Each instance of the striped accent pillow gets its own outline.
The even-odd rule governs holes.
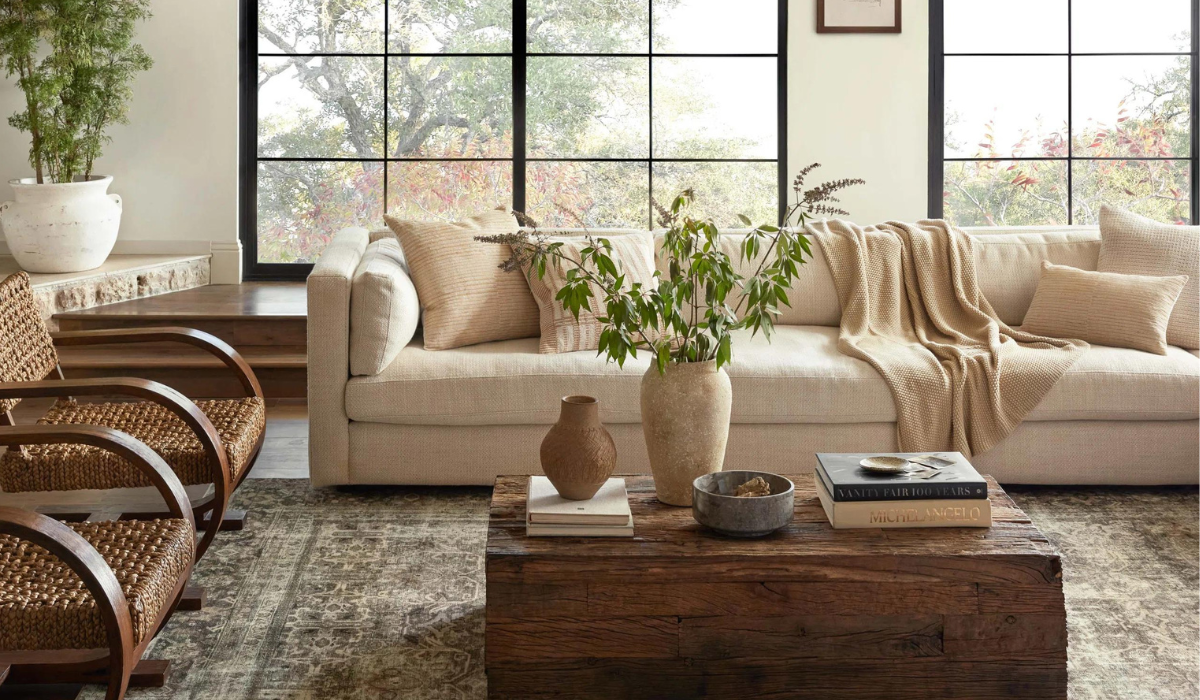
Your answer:
[[[601,291],[592,285],[591,311],[581,310],[578,319],[556,299],[556,294],[564,287],[569,264],[557,266],[548,263],[544,276],[539,279],[536,272],[526,266],[525,277],[539,309],[541,338],[539,353],[560,353],[584,350],[597,350],[602,329],[596,315],[604,315],[604,299]],[[649,231],[615,236],[604,236],[612,245],[611,257],[625,276],[625,289],[639,282],[645,287],[656,286],[653,236]],[[560,250],[568,257],[578,260],[582,250],[591,244],[586,238],[573,237],[549,239],[564,244]]]
[[[417,222],[385,216],[384,220],[399,240],[422,308],[424,347],[428,350],[443,350],[492,341],[536,336],[539,328],[538,308],[521,274],[505,272],[498,267],[511,256],[511,247],[475,241],[476,236],[512,233],[519,227],[512,214],[502,211],[488,211],[459,222]]]

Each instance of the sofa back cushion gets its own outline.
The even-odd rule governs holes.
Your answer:
[[[1042,273],[1042,263],[1046,261],[1082,270],[1096,271],[1100,247],[1099,231],[1093,228],[1057,229],[1036,230],[1031,227],[1023,230],[1003,229],[967,229],[976,241],[975,251],[976,267],[979,287],[1001,320],[1011,326],[1021,325],[1033,299]]]
[[[356,376],[374,376],[389,365],[414,336],[419,321],[420,309],[417,292],[408,274],[408,270],[398,242],[392,237],[369,244],[352,278],[350,314],[350,373]]]

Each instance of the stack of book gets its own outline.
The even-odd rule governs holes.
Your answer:
[[[899,473],[883,474],[869,471],[860,466],[863,459],[883,455],[871,454],[818,454],[814,480],[819,499],[833,528],[991,527],[991,514],[986,482],[960,452],[926,454],[898,453],[886,456],[902,457],[910,461],[910,466]]]
[[[624,479],[610,478],[591,499],[584,501],[569,500],[562,497],[545,476],[531,476],[529,482],[526,511],[526,535],[531,536],[605,537],[633,537],[633,521]]]

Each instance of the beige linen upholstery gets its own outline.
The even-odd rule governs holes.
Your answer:
[[[351,379],[346,388],[346,411],[352,420],[396,424],[484,426],[522,424],[552,425],[558,418],[558,398],[574,392],[600,397],[601,417],[607,424],[640,423],[639,385],[649,358],[629,359],[623,369],[590,351],[539,356],[535,338],[482,344],[450,351],[429,352],[416,340],[380,375]],[[728,368],[734,390],[731,422],[738,424],[895,423],[895,405],[884,379],[866,363],[837,351],[838,329],[820,326],[780,326],[769,345],[761,335],[752,339],[746,331],[736,333],[734,362]],[[1118,347],[1091,346],[1024,419],[1030,421],[1107,420],[1183,420],[1200,418],[1200,363],[1188,352],[1172,347],[1165,357]]]
[[[1041,262],[1046,261],[1083,270],[1096,270],[1100,247],[1099,229],[1093,227],[1070,229],[1029,227],[1015,231],[1009,228],[995,230],[984,228],[964,229],[973,239],[979,289],[993,308],[1000,320],[1011,326],[1020,325],[1037,289],[1041,274]]]
[[[522,275],[502,271],[498,266],[512,255],[509,246],[478,242],[474,237],[512,233],[517,230],[517,222],[511,213],[490,210],[460,222],[413,222],[384,215],[385,221],[398,238],[423,310],[422,322],[425,346],[432,350],[443,350],[489,341],[537,336],[539,332],[538,308]]]
[[[379,376],[352,378],[346,389],[348,415],[354,420],[407,424],[460,425],[533,424],[551,425],[558,419],[559,398],[575,392],[599,397],[602,420],[609,423],[640,423],[639,386],[650,359],[644,352],[626,362],[623,369],[590,351],[540,356],[534,338],[483,344],[450,351],[429,352],[414,342]],[[732,421],[738,423],[846,423],[894,420],[894,408],[886,386],[869,364],[836,351],[837,328],[780,326],[769,345],[761,334],[752,340],[749,331],[736,331],[734,363],[727,368],[734,386]]]
[[[623,371],[589,351],[539,356],[537,337],[488,343],[450,351],[426,352],[419,334],[378,376],[350,377],[349,324],[352,279],[366,245],[366,231],[341,232],[321,257],[309,282],[310,464],[313,484],[490,484],[497,474],[537,472],[539,444],[557,415],[559,397],[576,391],[600,396],[605,420],[618,445],[618,470],[632,472],[648,470],[636,396],[644,361],[631,360]],[[1196,483],[1200,448],[1200,351],[1171,348],[1162,356],[1129,349],[1091,346],[1007,438],[972,461],[1004,483]],[[734,421],[730,433],[727,468],[766,468],[790,474],[811,470],[814,451],[896,450],[896,408],[883,378],[863,362],[836,351],[838,306],[829,268],[818,244],[791,297],[799,314],[813,310],[812,299],[833,299],[807,328],[782,324],[773,345],[738,338],[731,374],[735,383]],[[1015,321],[1022,318],[1035,290],[1042,260],[1085,268],[1098,251],[1097,231],[1022,230],[992,234],[998,243],[975,248],[980,287],[988,297],[1003,294]],[[1036,249],[1021,252],[1021,239]]]
[[[1141,422],[1121,421],[1024,422],[992,451],[971,458],[980,471],[1006,484],[1196,484],[1200,425],[1198,420]],[[351,484],[448,484],[491,485],[499,474],[541,474],[538,449],[548,427],[541,425],[452,426],[403,426],[354,422],[352,426]],[[724,468],[764,470],[787,474],[812,473],[815,452],[896,451],[895,426],[891,423],[861,423],[853,424],[731,424]],[[644,440],[639,424],[608,425],[617,447],[618,473],[650,473]]]
[[[590,301],[591,310],[581,308],[578,317],[564,308],[557,295],[566,286],[567,274],[573,267],[568,263],[555,264],[552,258],[547,264],[542,277],[526,263],[522,273],[539,308],[540,324],[539,353],[558,353],[597,349],[602,329],[597,317],[606,314],[603,292],[589,282],[593,296]],[[650,232],[596,236],[610,243],[609,255],[625,279],[623,288],[627,291],[636,283],[647,289],[656,289],[654,254],[654,238]],[[551,243],[560,243],[559,253],[571,260],[582,261],[581,251],[592,244],[587,238],[548,238]]]
[[[308,355],[307,368],[309,423],[309,454],[312,482],[315,486],[349,483],[349,421],[345,412],[345,388],[349,374],[349,330],[352,278],[367,245],[368,232],[359,226],[338,231],[317,261],[307,280],[307,341]]]
[[[1178,300],[1171,315],[1166,338],[1168,343],[1190,349],[1200,348],[1200,226],[1182,226],[1160,223],[1126,211],[1103,206],[1100,213],[1101,246],[1097,270],[1104,272],[1159,276],[1187,275],[1189,279]]]
[[[1071,338],[1118,347],[1126,347],[1162,355],[1167,351],[1167,325],[1177,298],[1187,281],[1186,276],[1158,277],[1086,271],[1043,262],[1042,279],[1021,328],[1026,332],[1054,337]]]
[[[872,363],[888,384],[897,408],[897,442],[903,451],[954,450],[969,455],[986,451],[1012,432],[1086,349],[1087,344],[1038,336],[1012,329],[999,320],[978,287],[974,260],[973,239],[942,221],[892,222],[865,228],[835,219],[815,226],[830,264],[843,310],[838,347],[841,351]]]
[[[375,375],[389,365],[414,336],[421,315],[417,292],[409,276],[399,244],[395,239],[384,239],[368,245],[352,279],[350,337],[350,370],[353,375]]]

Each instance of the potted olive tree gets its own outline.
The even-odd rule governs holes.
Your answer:
[[[0,204],[0,226],[13,256],[25,271],[50,273],[73,272],[95,268],[104,262],[116,242],[122,209],[120,196],[106,193],[113,177],[93,174],[93,165],[109,139],[105,130],[112,124],[125,122],[133,77],[153,64],[141,45],[132,42],[136,23],[150,16],[149,0],[5,0],[0,5],[0,56],[8,77],[14,77],[25,98],[24,109],[9,117],[9,124],[31,136],[29,160],[34,176],[9,180],[16,200]]]
[[[653,359],[641,382],[642,425],[659,500],[670,505],[691,506],[693,479],[722,468],[729,428],[733,388],[724,368],[733,358],[733,331],[746,328],[770,338],[780,306],[792,304],[787,294],[811,249],[802,229],[812,215],[847,214],[836,206],[838,190],[864,182],[858,179],[839,180],[804,189],[804,179],[819,163],[803,169],[793,183],[793,199],[780,226],[765,224],[752,229],[738,241],[738,255],[751,274],[741,275],[721,244],[721,234],[712,220],[691,215],[694,193],[686,189],[665,208],[656,204],[662,235],[660,270],[651,286],[627,282],[619,264],[612,259],[610,240],[593,236],[578,258],[563,253],[563,244],[538,231],[535,223],[520,215],[525,228],[514,234],[478,238],[482,241],[512,245],[513,255],[502,267],[544,276],[548,265],[568,268],[565,285],[556,294],[562,306],[578,318],[581,310],[603,309],[598,351],[619,364],[646,351]],[[749,228],[753,223],[742,215],[741,222]]]

